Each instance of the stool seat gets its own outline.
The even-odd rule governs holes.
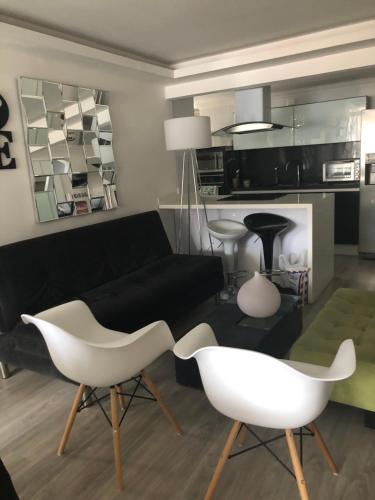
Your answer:
[[[287,229],[290,224],[290,220],[280,215],[268,213],[253,213],[255,214],[250,214],[244,218],[244,224],[248,230],[258,235],[262,241],[264,258],[265,268],[267,272],[272,271],[273,265],[273,246],[276,235]]]
[[[224,257],[226,265],[227,279],[227,286],[226,291],[223,292],[223,297],[233,296],[237,287],[236,285],[235,256],[235,246],[238,240],[242,238],[248,231],[244,224],[238,221],[226,219],[216,219],[207,222],[207,227],[210,235],[221,241],[223,245]]]
[[[247,233],[247,229],[243,223],[237,221],[225,219],[218,219],[216,220],[212,220],[208,222],[208,229],[211,235],[220,240],[235,240],[239,239]]]
[[[244,224],[247,228],[249,230],[259,235],[265,232],[272,233],[270,232],[278,233],[288,228],[289,224],[289,220],[282,216],[276,214],[266,213],[257,213],[248,215],[244,219]]]

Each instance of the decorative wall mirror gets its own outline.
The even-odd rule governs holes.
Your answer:
[[[112,145],[112,127],[109,110],[109,93],[101,90],[72,86],[43,80],[21,77],[19,83],[25,131],[37,217],[38,222],[42,222],[116,208],[117,204],[115,177],[115,166]]]

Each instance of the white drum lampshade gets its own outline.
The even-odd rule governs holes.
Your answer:
[[[238,306],[243,313],[254,318],[265,318],[274,315],[280,307],[281,301],[281,296],[276,286],[269,280],[258,272],[255,272],[254,277],[244,283],[240,289],[237,296],[237,302]]]
[[[166,147],[167,150],[186,150],[206,148],[211,147],[212,143],[211,138],[210,118],[205,116],[193,116],[191,117],[184,117],[168,119],[164,123]]]

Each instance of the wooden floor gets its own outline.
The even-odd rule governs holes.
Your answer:
[[[12,476],[21,500],[108,500],[124,498],[131,500],[189,500],[202,499],[231,423],[213,409],[201,391],[182,387],[175,384],[172,354],[168,353],[158,360],[149,371],[176,415],[184,431],[184,436],[176,436],[155,403],[140,400],[131,409],[121,431],[125,491],[119,492],[115,488],[111,432],[108,424],[96,406],[79,413],[64,457],[57,457],[56,450],[75,391],[74,386],[27,371],[20,371],[7,380],[0,380],[0,455]],[[312,440],[306,437],[304,470],[311,500],[363,500],[375,498],[375,431],[364,428],[361,411],[331,403],[318,422],[340,470],[339,477],[333,477]],[[265,450],[260,449],[232,459],[227,464],[215,498],[225,500],[291,500],[299,498],[294,481]],[[361,261],[354,257],[339,257],[336,263],[336,278],[317,303],[304,309],[306,324],[311,320],[337,286],[348,286],[375,289],[375,261]],[[283,440],[270,445],[283,459],[288,460],[286,446]],[[271,436],[275,431],[258,429],[262,437]]]

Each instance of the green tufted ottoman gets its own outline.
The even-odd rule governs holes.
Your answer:
[[[289,359],[326,366],[330,365],[340,343],[347,338],[352,338],[356,347],[357,363],[357,370],[351,378],[335,384],[331,400],[366,410],[365,419],[366,425],[375,428],[375,404],[375,292],[357,289],[339,288],[332,296],[307,330],[296,342],[291,349]]]

